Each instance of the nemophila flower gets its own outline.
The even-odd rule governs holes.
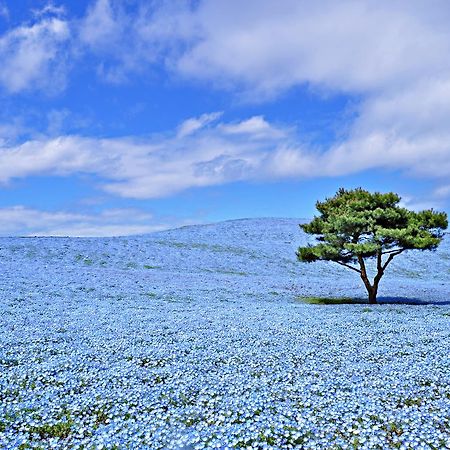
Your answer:
[[[264,238],[270,220],[261,228],[249,228],[244,242],[232,222],[216,230],[196,228],[162,233],[150,237],[104,240],[6,239],[0,247],[3,274],[0,296],[2,311],[0,318],[0,448],[11,449],[28,446],[61,449],[101,448],[197,449],[222,448],[362,448],[444,448],[449,445],[450,375],[448,369],[449,306],[439,304],[419,307],[387,304],[367,312],[364,305],[315,306],[295,303],[294,281],[316,294],[334,288],[339,294],[352,287],[352,277],[339,273],[333,286],[305,269],[291,264],[287,255],[299,242],[288,245],[282,233],[278,244]],[[423,288],[432,301],[443,295],[433,282],[414,279],[412,294]],[[410,281],[401,275],[385,281],[389,289],[402,282],[402,293]]]

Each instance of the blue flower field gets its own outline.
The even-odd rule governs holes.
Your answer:
[[[138,237],[82,239],[66,238],[0,238],[0,341],[0,449],[234,449],[450,449],[450,241],[448,237],[435,253],[410,252],[395,259],[381,284],[381,305],[369,306],[363,303],[335,305],[306,304],[300,298],[313,296],[365,298],[365,291],[356,274],[331,263],[302,264],[296,261],[295,250],[307,240],[294,219],[251,219],[188,227]]]

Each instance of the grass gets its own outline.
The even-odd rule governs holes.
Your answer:
[[[51,424],[44,424],[31,427],[28,431],[31,434],[37,434],[40,439],[56,438],[63,439],[67,438],[70,434],[74,423],[70,420]]]
[[[338,298],[326,297],[297,297],[297,300],[301,302],[306,304],[323,305],[330,305],[351,304],[367,304],[368,301],[360,298],[342,297]]]

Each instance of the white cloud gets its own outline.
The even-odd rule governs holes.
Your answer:
[[[407,195],[401,195],[400,206],[416,211],[420,211],[431,208],[437,210],[441,210],[445,208],[445,198],[437,196],[435,192],[429,192],[424,195],[417,195],[413,196]]]
[[[14,117],[11,122],[0,122],[0,148],[7,146],[11,142],[17,142],[17,139],[22,136],[28,131],[26,125],[25,127],[21,118]]]
[[[81,53],[93,54],[96,59],[95,63],[97,75],[104,81],[115,84],[119,84],[127,81],[130,73],[144,73],[149,70],[156,61],[162,61],[169,45],[167,41],[169,36],[167,32],[170,20],[164,23],[163,27],[157,24],[158,7],[153,3],[149,5],[144,2],[137,6],[137,10],[133,13],[126,9],[123,2],[111,0],[95,0],[88,9],[85,16],[78,23],[77,30]]]
[[[2,62],[0,69],[0,83],[7,91],[14,93],[35,88],[45,88],[49,91],[56,91],[64,87],[67,62],[64,47],[70,36],[69,24],[63,19],[56,17],[46,17],[31,25],[14,28],[0,37],[0,58]]]
[[[49,3],[40,9],[34,9],[32,10],[33,14],[37,17],[41,17],[46,15],[53,16],[64,16],[66,13],[66,9],[65,7],[61,5],[57,6],[52,3]]]
[[[125,32],[123,25],[118,17],[117,17],[109,0],[97,0],[88,10],[86,15],[82,21],[79,32],[80,40],[84,43],[95,49],[99,49],[115,51],[114,46],[121,42],[124,36],[121,34]]]
[[[225,124],[221,126],[221,130],[226,134],[233,135],[246,135],[250,137],[257,138],[269,137],[276,138],[280,138],[286,135],[286,132],[280,128],[277,128],[271,125],[265,120],[263,116],[255,116],[234,124]]]
[[[187,121],[174,132],[165,136],[151,136],[145,139],[123,138],[100,139],[77,136],[67,136],[28,141],[19,145],[4,146],[0,148],[0,182],[7,183],[12,179],[34,175],[57,175],[62,176],[84,173],[97,175],[100,187],[108,192],[126,197],[139,198],[163,197],[189,188],[222,184],[232,181],[283,176],[287,174],[300,176],[309,174],[311,156],[304,155],[301,149],[295,146],[295,137],[291,130],[273,126],[259,116],[237,123],[229,124],[221,122],[200,129],[199,124],[210,122],[216,113]],[[283,161],[288,161],[289,167],[284,167]],[[186,131],[186,123],[190,124],[190,130]],[[307,162],[308,168],[301,167]],[[192,124],[196,124],[194,133]]]
[[[421,136],[414,141],[381,132],[361,135],[332,146],[326,150],[316,150],[300,144],[296,130],[291,127],[274,126],[259,115],[234,123],[220,121],[212,122],[214,114],[206,114],[196,118],[189,119],[171,133],[138,139],[133,137],[99,139],[74,135],[28,141],[18,145],[3,145],[0,149],[0,183],[8,183],[13,179],[35,175],[48,175],[65,176],[77,174],[93,174],[100,189],[119,196],[139,199],[165,197],[190,188],[217,185],[240,180],[269,180],[292,177],[297,178],[346,175],[369,169],[395,169],[416,175],[445,178],[450,171],[450,133],[445,137]],[[447,146],[441,144],[443,138],[448,142]]]
[[[105,210],[98,214],[84,214],[60,211],[48,212],[21,206],[15,206],[6,208],[0,208],[0,236],[18,235],[27,236],[69,236],[88,237],[128,235],[148,233],[188,223],[187,221],[175,221],[165,222],[161,219],[156,219],[150,214],[134,209],[121,209]]]
[[[309,83],[340,91],[363,92],[402,86],[404,82],[436,74],[437,69],[447,70],[450,64],[444,56],[450,48],[448,22],[450,11],[445,1],[438,1],[426,6],[418,1],[405,2],[363,1],[354,0],[313,2],[302,0],[286,0],[281,4],[266,0],[248,0],[244,9],[240,0],[229,0],[220,2],[201,2],[190,18],[191,29],[190,44],[177,63],[178,69],[184,73],[199,78],[228,82],[232,80],[255,92],[270,94],[298,85]],[[186,40],[186,32],[181,37]]]
[[[181,138],[189,135],[204,127],[208,124],[218,119],[222,114],[222,112],[213,112],[215,113],[204,114],[199,117],[195,118],[190,118],[185,121],[179,126],[178,135]]]

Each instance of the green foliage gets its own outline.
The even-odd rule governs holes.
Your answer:
[[[73,426],[74,422],[71,420],[50,424],[35,425],[29,428],[28,432],[31,434],[37,434],[41,440],[42,439],[55,438],[64,439],[68,437],[72,431]]]
[[[322,202],[317,202],[316,207],[321,214],[308,223],[300,226],[307,233],[315,235],[320,244],[299,248],[297,255],[301,261],[310,262],[321,260],[326,260],[346,262],[356,262],[358,256],[367,257],[376,256],[378,251],[384,252],[395,249],[408,249],[431,250],[436,249],[442,239],[443,231],[448,225],[446,213],[429,210],[418,212],[411,211],[399,206],[400,198],[396,193],[372,193],[359,188],[352,190],[340,189],[335,196]]]
[[[316,207],[320,214],[309,223],[300,226],[306,233],[314,235],[318,244],[299,248],[297,254],[299,261],[312,262],[320,260],[333,261],[346,266],[360,273],[369,292],[371,288],[375,288],[375,297],[378,283],[387,266],[395,256],[407,250],[435,250],[442,240],[444,230],[448,227],[447,213],[428,210],[417,212],[411,211],[399,205],[401,199],[396,193],[371,193],[361,188],[350,190],[340,189],[334,197],[316,203]],[[377,274],[373,286],[368,282],[364,259],[377,257]],[[350,264],[359,264],[359,268]]]

